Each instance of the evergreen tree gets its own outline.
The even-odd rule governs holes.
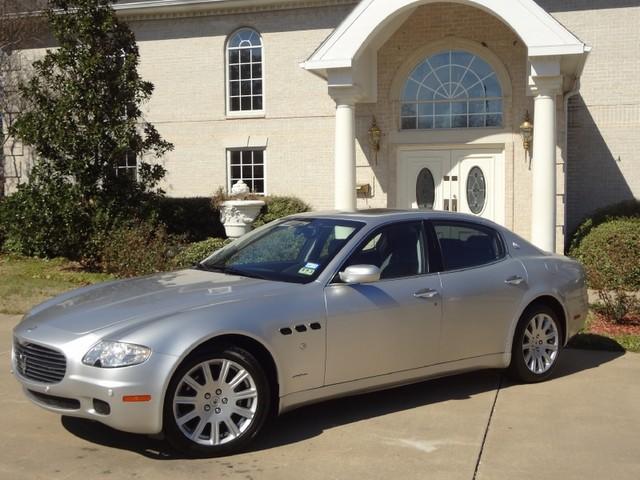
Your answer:
[[[33,63],[33,76],[19,88],[26,107],[12,128],[12,133],[33,149],[37,162],[30,175],[30,184],[50,187],[52,182],[58,187],[66,185],[75,191],[84,205],[108,205],[112,208],[132,209],[148,192],[154,191],[165,174],[165,169],[158,163],[145,159],[157,159],[174,147],[162,139],[155,127],[142,119],[141,105],[150,99],[154,87],[138,75],[139,53],[134,35],[127,24],[118,19],[112,7],[113,0],[51,0],[46,14],[50,30],[59,47],[47,51],[45,57]],[[131,163],[137,161],[137,175],[129,175],[119,167],[127,160]]]
[[[163,139],[154,127],[142,118],[141,104],[149,100],[154,87],[138,75],[139,53],[134,35],[127,25],[118,19],[112,7],[114,0],[51,0],[46,15],[50,31],[58,44],[57,48],[48,50],[43,58],[33,63],[31,76],[19,88],[23,110],[9,132],[30,147],[36,158],[35,164],[29,173],[29,182],[0,204],[0,237],[5,236],[5,249],[27,255],[60,256],[81,259],[92,265],[100,261],[102,243],[112,228],[126,221],[153,219],[155,201],[162,192],[157,188],[166,171],[157,160],[174,147]],[[130,165],[137,161],[137,169],[119,169],[125,162]]]

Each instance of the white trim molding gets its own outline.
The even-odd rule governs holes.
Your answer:
[[[355,4],[357,0],[142,0],[138,1],[127,1],[114,5],[114,9],[121,15],[129,19],[173,18],[198,16],[221,15],[300,8],[309,8],[325,6]]]

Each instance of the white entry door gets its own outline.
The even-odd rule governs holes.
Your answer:
[[[502,153],[494,150],[460,150],[417,150],[401,152],[400,159],[398,194],[399,206],[403,208],[419,208],[468,213],[504,224],[504,170]]]

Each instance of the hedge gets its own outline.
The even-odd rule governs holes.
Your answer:
[[[200,262],[210,256],[214,252],[231,241],[220,238],[211,238],[203,241],[190,244],[183,248],[174,259],[173,263],[176,268],[183,268],[192,266]]]
[[[571,241],[569,250],[570,254],[574,249],[578,248],[583,239],[587,236],[592,229],[608,221],[618,218],[640,217],[640,200],[635,199],[621,202],[599,209],[584,219],[576,230],[570,235]]]

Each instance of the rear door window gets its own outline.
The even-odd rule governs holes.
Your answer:
[[[434,221],[433,226],[442,254],[445,271],[475,267],[495,262],[505,257],[505,249],[500,235],[494,230],[485,226],[466,222]]]

